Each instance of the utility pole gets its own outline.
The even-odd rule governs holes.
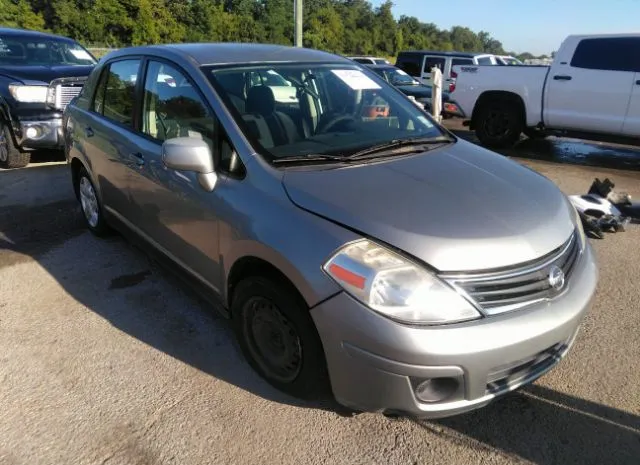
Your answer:
[[[303,0],[294,0],[294,19],[295,23],[294,26],[295,36],[294,45],[297,47],[303,47],[303,35],[302,31],[303,27]]]

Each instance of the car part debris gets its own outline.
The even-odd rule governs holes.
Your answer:
[[[586,233],[599,238],[604,238],[604,232],[624,232],[634,216],[640,218],[640,205],[632,202],[631,194],[613,191],[615,184],[607,177],[603,182],[596,177],[587,194],[583,195],[570,195],[569,199],[579,213]]]

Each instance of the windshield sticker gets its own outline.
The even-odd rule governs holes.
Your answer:
[[[352,90],[361,90],[380,89],[381,87],[372,80],[361,71],[357,70],[332,70],[333,73],[349,86]]]
[[[395,72],[398,74],[405,75],[403,76],[408,76],[408,74],[402,70],[400,69],[399,69]]]
[[[70,52],[76,59],[92,61],[92,59],[90,55],[84,50],[78,49],[75,50],[71,49]]]

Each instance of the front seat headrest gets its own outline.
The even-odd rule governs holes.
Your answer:
[[[259,85],[251,88],[248,93],[246,103],[246,111],[249,113],[257,113],[266,116],[271,115],[275,110],[275,98],[272,90],[268,86]]]

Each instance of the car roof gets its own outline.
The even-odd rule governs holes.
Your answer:
[[[160,54],[167,52],[189,58],[201,66],[206,65],[261,63],[314,62],[331,62],[353,64],[351,60],[337,55],[317,50],[304,48],[269,44],[232,43],[185,43],[183,44],[167,44],[124,48],[111,53],[108,57],[115,57],[128,55],[149,53]]]
[[[458,57],[471,58],[484,55],[491,55],[490,53],[480,52],[458,52],[454,51],[444,52],[439,51],[419,50],[413,50],[409,51],[403,51],[398,55],[407,55],[411,54],[422,55],[426,54],[436,56],[447,56]]]
[[[74,42],[74,40],[68,37],[53,34],[30,30],[24,29],[13,28],[5,27],[0,27],[0,35],[7,37],[13,36],[16,37],[32,37],[35,39],[50,39],[63,40],[71,42]]]

